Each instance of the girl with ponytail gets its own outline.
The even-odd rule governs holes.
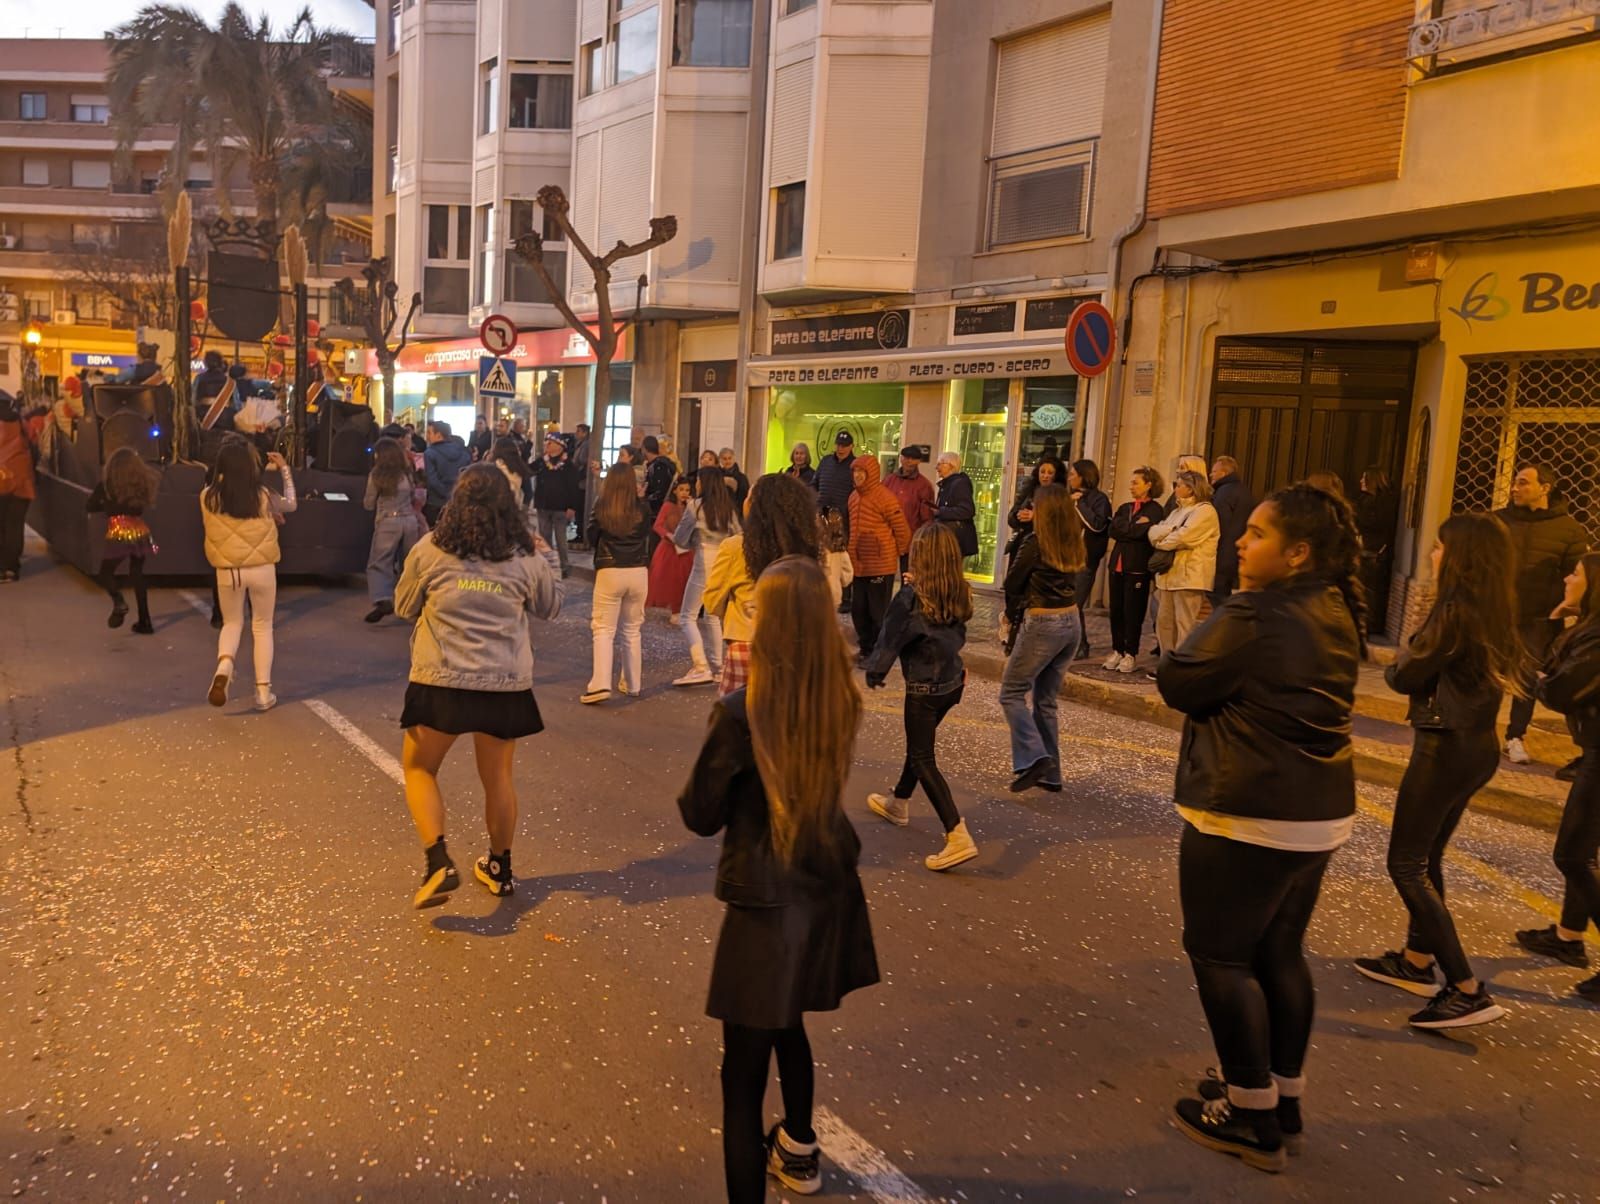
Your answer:
[[[1268,1172],[1284,1169],[1286,1146],[1300,1140],[1305,1056],[1311,1035],[1315,992],[1302,944],[1329,860],[1351,834],[1355,810],[1355,783],[1350,733],[1365,610],[1359,578],[1360,541],[1349,505],[1340,497],[1305,484],[1277,491],[1255,509],[1237,546],[1241,587],[1176,649],[1166,649],[1156,675],[1165,702],[1187,715],[1174,796],[1184,827],[1178,858],[1184,941],[1223,1072],[1175,1107],[1179,1130],[1197,1142]]]
[[[852,760],[862,703],[826,576],[813,554],[783,556],[764,568],[756,582],[748,683],[715,704],[706,741],[677,804],[688,828],[701,836],[724,833],[715,890],[727,907],[715,955],[707,1011],[723,1023],[723,1138],[728,1200],[757,1203],[765,1198],[766,1174],[801,1195],[816,1192],[821,1184],[817,1140],[812,1125],[814,1066],[802,1014],[836,1009],[845,993],[878,982],[876,956],[857,866],[861,844],[839,801]],[[763,1105],[770,1059],[776,1052],[785,1117],[764,1134]],[[756,494],[774,481],[794,478],[765,477]]]

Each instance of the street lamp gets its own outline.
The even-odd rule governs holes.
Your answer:
[[[42,391],[42,384],[38,358],[38,351],[43,341],[43,332],[37,320],[31,320],[22,335],[23,348],[22,377],[22,389],[24,400],[30,402],[36,400]]]

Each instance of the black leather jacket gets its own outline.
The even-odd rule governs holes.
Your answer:
[[[1386,683],[1395,691],[1410,696],[1407,719],[1415,728],[1475,731],[1494,728],[1504,693],[1477,664],[1457,647],[1445,647],[1429,633],[1430,622],[1424,624],[1385,672]]]
[[[1538,690],[1539,698],[1549,707],[1567,716],[1575,742],[1590,755],[1600,747],[1600,623],[1592,620],[1562,637],[1555,646],[1544,667]]]
[[[767,800],[755,762],[746,709],[746,694],[743,688],[723,698],[713,706],[708,735],[677,803],[686,826],[701,837],[725,831],[717,872],[715,896],[727,903],[752,907],[779,907],[801,899],[830,894],[856,876],[861,842],[841,807],[836,814],[836,855],[831,858],[799,856],[790,866],[779,861],[772,847]]]
[[[1036,536],[1031,531],[1021,541],[1012,560],[1004,581],[1006,615],[1013,624],[1020,623],[1026,610],[1034,608],[1049,609],[1069,608],[1075,605],[1075,572],[1055,569],[1041,560]]]
[[[1359,659],[1358,632],[1339,589],[1325,578],[1305,573],[1258,592],[1234,593],[1178,650],[1164,651],[1157,673],[1158,687],[1167,704],[1186,714],[1174,795],[1178,805],[1229,815],[1269,820],[1324,821],[1347,818],[1356,810],[1351,728]]]
[[[935,688],[928,693],[946,693],[960,686],[965,678],[961,653],[966,637],[966,623],[934,624],[923,614],[913,585],[906,585],[897,593],[885,615],[877,644],[865,667],[867,684],[874,688],[882,685],[896,659],[900,660],[903,677],[908,684]]]
[[[596,571],[607,568],[627,568],[648,567],[649,561],[648,543],[653,520],[640,504],[638,523],[631,532],[620,536],[612,534],[601,526],[597,518],[592,518],[587,532],[589,545],[594,549],[593,564]]]

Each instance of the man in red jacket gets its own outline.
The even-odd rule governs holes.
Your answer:
[[[921,527],[932,520],[935,512],[935,496],[932,482],[920,471],[925,459],[921,447],[913,445],[900,449],[897,470],[884,481],[884,485],[895,497],[901,507],[912,536]],[[906,557],[901,556],[900,572],[907,570]]]

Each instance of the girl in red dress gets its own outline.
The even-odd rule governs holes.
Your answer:
[[[671,495],[659,513],[653,529],[660,538],[649,568],[649,581],[646,606],[668,608],[673,622],[677,622],[687,582],[695,561],[695,552],[679,549],[673,541],[673,535],[682,517],[684,508],[693,494],[693,487],[688,478],[678,477]]]

